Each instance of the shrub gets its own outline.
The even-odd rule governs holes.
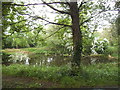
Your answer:
[[[108,41],[104,39],[103,41],[98,40],[94,41],[93,47],[91,48],[93,52],[94,50],[94,53],[101,54],[106,54],[106,50],[108,49]]]
[[[2,63],[8,63],[10,58],[10,56],[9,58],[10,54],[3,52],[2,53]]]

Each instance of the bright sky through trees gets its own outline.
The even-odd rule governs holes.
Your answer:
[[[96,24],[100,25],[95,29],[101,32],[103,29],[104,28],[110,25],[110,21],[113,19],[114,20],[116,18],[118,11],[107,11],[102,13],[99,15],[103,16],[102,18],[97,16],[96,17],[92,19],[91,23],[94,24],[98,23]],[[57,13],[56,13],[50,8],[46,6],[40,5],[36,5],[32,6],[33,5],[29,6],[28,12],[29,11],[33,13],[30,15],[35,16],[40,16],[47,17],[48,20],[53,21],[54,21],[54,20],[57,14],[58,15]],[[43,3],[42,2],[41,0],[13,0],[18,3],[21,1],[25,3],[26,4]],[[104,3],[107,5],[105,5],[106,7],[105,8],[109,7],[108,6],[113,9],[114,9],[115,3],[116,0],[106,0],[109,2]],[[37,24],[38,23],[42,24],[46,26],[47,23],[45,21],[37,20]],[[100,0],[89,0],[92,1],[97,4],[97,2]],[[105,19],[110,13],[111,15],[106,21]],[[67,1],[69,0],[59,0],[61,1],[62,2]],[[49,1],[50,0],[46,0],[44,1],[51,2],[51,0]],[[76,0],[78,1],[81,3],[81,0]],[[85,1],[89,1],[87,0],[82,0]],[[56,0],[54,1],[60,1],[58,0]],[[75,1],[75,0],[71,0],[74,1]],[[25,17],[27,17],[26,15]],[[97,21],[96,19],[97,17]]]

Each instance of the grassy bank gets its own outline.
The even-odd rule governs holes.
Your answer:
[[[44,66],[42,67],[38,66],[32,67],[34,66],[21,65],[17,64],[8,66],[4,66],[2,67],[3,75],[19,76],[30,77],[35,77],[40,79],[41,80],[45,80],[55,82],[60,84],[61,86],[59,87],[73,87],[77,88],[82,87],[96,87],[113,86],[117,86],[118,84],[118,69],[117,64],[113,63],[108,63],[110,64],[99,64],[87,66],[82,66],[82,72],[78,73],[78,76],[72,76],[70,75],[70,71],[71,69],[67,66],[55,67],[57,66],[48,66],[50,67]]]
[[[53,54],[60,54],[67,55],[68,57],[69,54],[62,51],[63,52],[59,52],[59,50],[54,50],[50,48],[45,47],[37,48],[33,47],[35,48],[27,48],[13,49],[5,49],[1,51],[8,54],[24,53],[27,54],[44,54],[48,55]]]
[[[55,51],[51,51],[50,49],[43,47],[45,48],[27,48],[13,49],[7,49],[1,50],[4,52],[9,54],[13,54],[17,52],[30,53],[51,53],[49,54],[54,53],[55,53]]]

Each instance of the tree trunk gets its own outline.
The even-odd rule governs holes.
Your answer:
[[[80,29],[79,20],[79,12],[77,4],[77,2],[70,2],[70,9],[72,21],[72,27],[73,41],[73,57],[72,64],[72,68],[76,68],[75,69],[80,67],[81,56],[82,50],[82,34]]]

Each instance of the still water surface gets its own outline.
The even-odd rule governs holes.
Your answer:
[[[68,55],[64,56],[66,55],[52,54],[47,55],[45,54],[29,54],[21,53],[17,53],[13,55],[8,56],[11,58],[7,61],[9,62],[10,61],[12,63],[16,63],[30,65],[44,66],[42,65],[51,66],[58,66],[67,65],[71,65],[72,56],[66,56]],[[109,60],[103,59],[101,60],[97,58],[92,58],[88,57],[86,58],[82,58],[82,59],[81,63],[85,65],[95,64],[100,63],[105,63],[109,62]]]

